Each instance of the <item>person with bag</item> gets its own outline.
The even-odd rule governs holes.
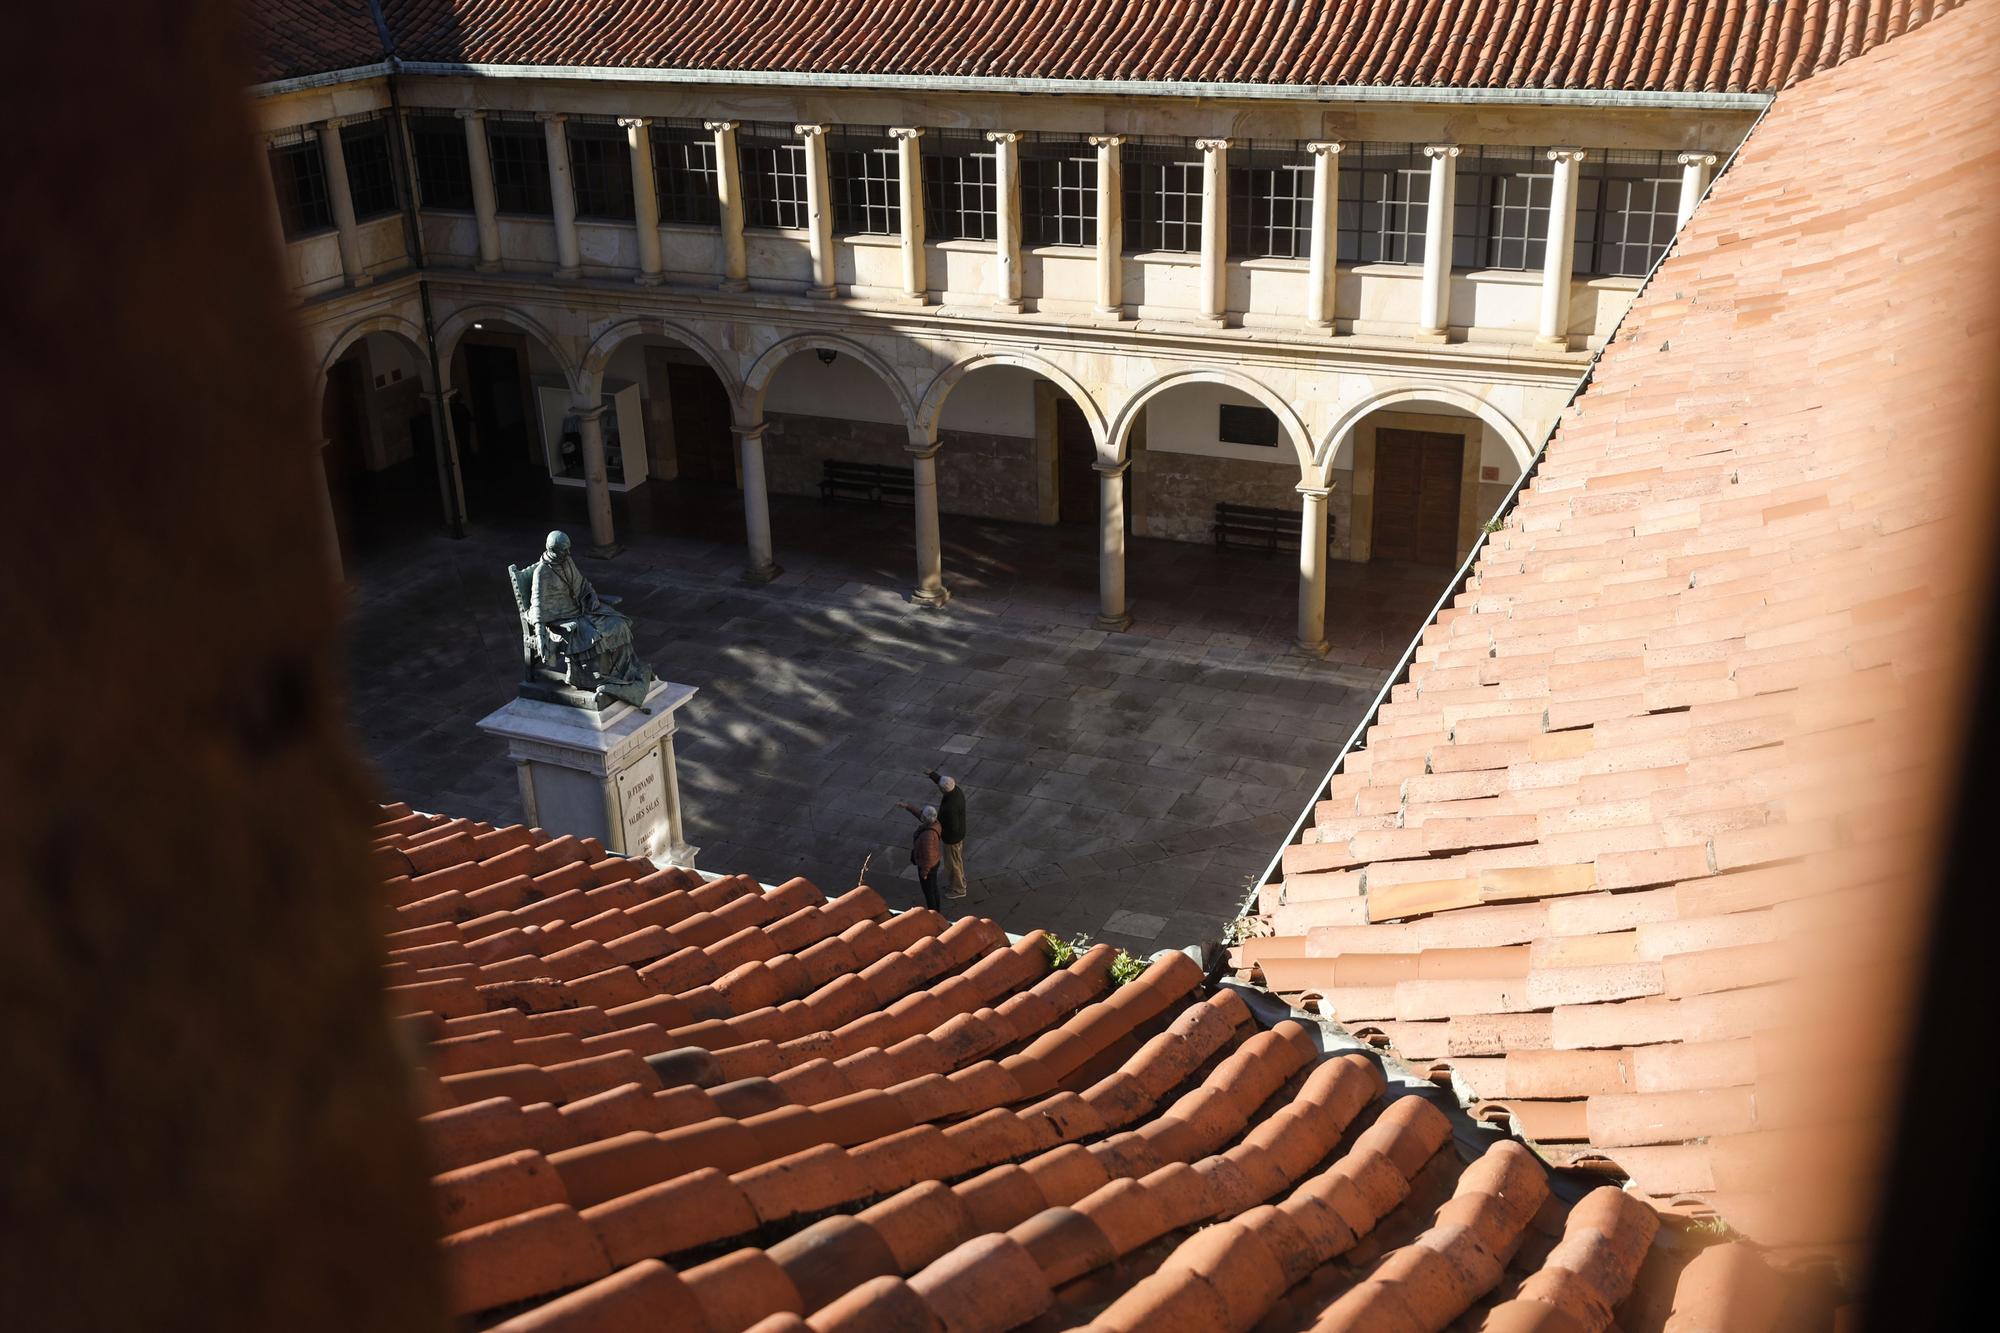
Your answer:
[[[911,813],[917,819],[917,829],[912,843],[911,862],[917,869],[925,905],[932,910],[943,912],[938,886],[938,872],[942,859],[937,807],[927,805],[920,810],[905,802],[897,802],[898,807]]]

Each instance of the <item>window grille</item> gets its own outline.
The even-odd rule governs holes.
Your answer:
[[[1459,161],[1454,257],[1454,265],[1516,270],[1539,270],[1544,264],[1555,170],[1543,149],[1489,146],[1465,151]]]
[[[1192,253],[1201,250],[1203,157],[1200,152],[1181,146],[1128,143],[1121,149],[1125,208],[1123,244],[1128,250]]]
[[[486,132],[498,212],[549,217],[553,213],[546,139],[542,125],[530,119],[497,119],[489,116]]]
[[[333,222],[321,147],[316,137],[300,137],[290,142],[274,145],[269,153],[270,167],[285,236],[295,238],[332,228]]]
[[[417,189],[421,206],[430,209],[471,211],[474,206],[465,128],[453,115],[417,114],[410,118],[409,129],[417,173]]]
[[[828,164],[834,203],[835,230],[840,234],[893,235],[901,231],[900,174],[897,144],[880,134],[863,131],[845,131],[831,137],[828,146]]]
[[[1341,155],[1338,213],[1339,261],[1345,263],[1422,263],[1424,256],[1429,194],[1429,160],[1409,144],[1352,144]]]
[[[927,238],[938,240],[993,240],[997,234],[997,152],[980,134],[933,131],[924,137],[923,170]]]
[[[340,130],[351,201],[357,220],[364,221],[398,211],[399,205],[389,133],[389,121],[374,118],[344,125]]]
[[[1305,258],[1310,254],[1313,180],[1312,158],[1296,145],[1250,146],[1228,150],[1229,213],[1229,254],[1241,257]]]
[[[1096,149],[1083,140],[1035,138],[1019,144],[1023,241],[1030,246],[1095,246],[1097,242],[1098,178]]]
[[[809,226],[807,202],[808,146],[776,127],[752,129],[746,126],[738,134],[738,151],[746,198],[746,221],[752,226],[782,229],[803,229]]]
[[[579,218],[629,222],[635,219],[628,132],[613,121],[571,119],[566,124],[576,214]]]
[[[698,124],[663,123],[652,126],[651,139],[660,218],[665,222],[698,225],[718,225],[720,216],[717,154],[714,136]]]
[[[1578,184],[1578,216],[1574,263],[1577,273],[1639,277],[1649,272],[1673,237],[1677,220],[1681,185],[1679,170],[1666,153],[1646,151],[1612,150],[1589,153],[1582,164]]]

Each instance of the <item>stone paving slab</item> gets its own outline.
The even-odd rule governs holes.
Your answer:
[[[1446,571],[1336,565],[1328,622],[1365,649],[1317,662],[1288,653],[1293,577],[1280,563],[1247,560],[1184,544],[1133,539],[1128,571],[1144,636],[1092,630],[1093,533],[946,518],[946,572],[955,599],[938,612],[913,607],[892,575],[909,546],[907,513],[773,498],[783,577],[755,588],[738,581],[727,507],[692,487],[656,486],[653,508],[620,497],[622,555],[582,562],[586,573],[636,619],[639,648],[660,675],[699,687],[676,736],[685,819],[705,869],[747,872],[772,883],[801,873],[832,892],[851,887],[861,872],[897,906],[920,901],[906,849],[912,821],[893,802],[935,799],[926,767],[961,775],[969,798],[969,898],[949,908],[994,917],[1010,928],[1086,934],[1143,953],[1217,938],[1440,591]],[[419,535],[354,563],[351,720],[389,799],[503,823],[521,819],[517,782],[500,743],[475,732],[472,722],[510,696],[518,670],[516,621],[503,567],[532,558],[550,521],[585,528],[566,494],[549,517],[479,528],[462,541]]]

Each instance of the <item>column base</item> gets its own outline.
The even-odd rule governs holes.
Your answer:
[[[473,271],[481,273],[496,273],[502,271],[502,263],[497,260],[490,261],[480,260],[475,263]]]
[[[1227,317],[1222,315],[1198,315],[1191,318],[1187,322],[1196,326],[1215,329],[1222,329],[1228,326]]]
[[[745,583],[759,585],[770,583],[781,575],[783,569],[773,561],[763,566],[746,568],[743,577]]]
[[[922,307],[932,304],[928,293],[920,294],[905,292],[889,299],[894,304],[915,307]]]
[[[1130,613],[1120,613],[1116,615],[1098,615],[1092,624],[1095,629],[1106,632],[1122,632],[1128,630],[1134,622]]]
[[[571,266],[567,267],[559,266],[554,271],[553,276],[558,279],[569,280],[577,279],[581,273],[580,266]]]
[[[347,278],[347,285],[352,288],[361,288],[373,284],[373,276],[364,272],[352,275]]]
[[[935,590],[917,589],[910,594],[910,601],[919,606],[931,609],[941,608],[949,602],[951,595],[948,588],[941,586]]]
[[[809,298],[825,300],[837,297],[837,289],[830,286],[826,287],[808,286],[804,294]]]
[[[623,549],[622,544],[613,541],[609,543],[593,545],[585,549],[585,554],[595,559],[610,560],[621,554]]]
[[[664,274],[655,274],[641,273],[634,278],[635,285],[642,287],[658,287],[664,282]]]
[[[1335,332],[1334,320],[1328,319],[1323,321],[1307,319],[1303,324],[1303,330],[1310,334],[1326,336],[1332,336]]]
[[[1414,332],[1411,336],[1415,341],[1432,344],[1445,344],[1453,341],[1452,336],[1448,330],[1420,330]]]
[[[1571,340],[1567,335],[1557,336],[1543,336],[1537,335],[1534,345],[1539,349],[1567,351],[1571,350]]]
[[[1025,303],[1019,299],[996,299],[993,303],[993,309],[1000,312],[1017,314],[1025,312]]]
[[[1319,659],[1324,658],[1330,650],[1328,642],[1323,639],[1317,641],[1309,642],[1303,639],[1297,639],[1291,651],[1296,655]]]
[[[725,278],[717,283],[716,290],[723,292],[746,292],[751,289],[748,280],[744,278]]]
[[[1125,308],[1121,306],[1099,306],[1095,308],[1095,313],[1098,318],[1123,321],[1128,318]]]

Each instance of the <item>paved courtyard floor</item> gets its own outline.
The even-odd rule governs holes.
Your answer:
[[[913,541],[908,510],[772,497],[781,578],[760,587],[742,582],[741,514],[734,490],[656,483],[618,502],[623,553],[580,566],[635,619],[639,647],[659,675],[700,689],[680,714],[676,744],[686,825],[703,870],[745,872],[772,883],[800,874],[837,893],[865,877],[897,906],[920,901],[907,850],[912,821],[893,804],[935,797],[923,771],[939,765],[967,789],[969,898],[948,908],[993,917],[1011,929],[1082,933],[1143,953],[1217,939],[1449,577],[1443,568],[1334,564],[1327,611],[1332,654],[1318,663],[1290,653],[1296,594],[1295,558],[1218,553],[1204,546],[1134,538],[1127,558],[1134,628],[1112,635],[1095,630],[1095,532],[945,517],[945,576],[954,598],[942,611],[912,607]],[[472,725],[511,696],[518,672],[517,624],[504,567],[533,558],[550,524],[585,533],[580,495],[562,491],[453,541],[440,534],[404,536],[351,560],[351,720],[390,800],[506,824],[522,819],[517,782],[503,747]]]

